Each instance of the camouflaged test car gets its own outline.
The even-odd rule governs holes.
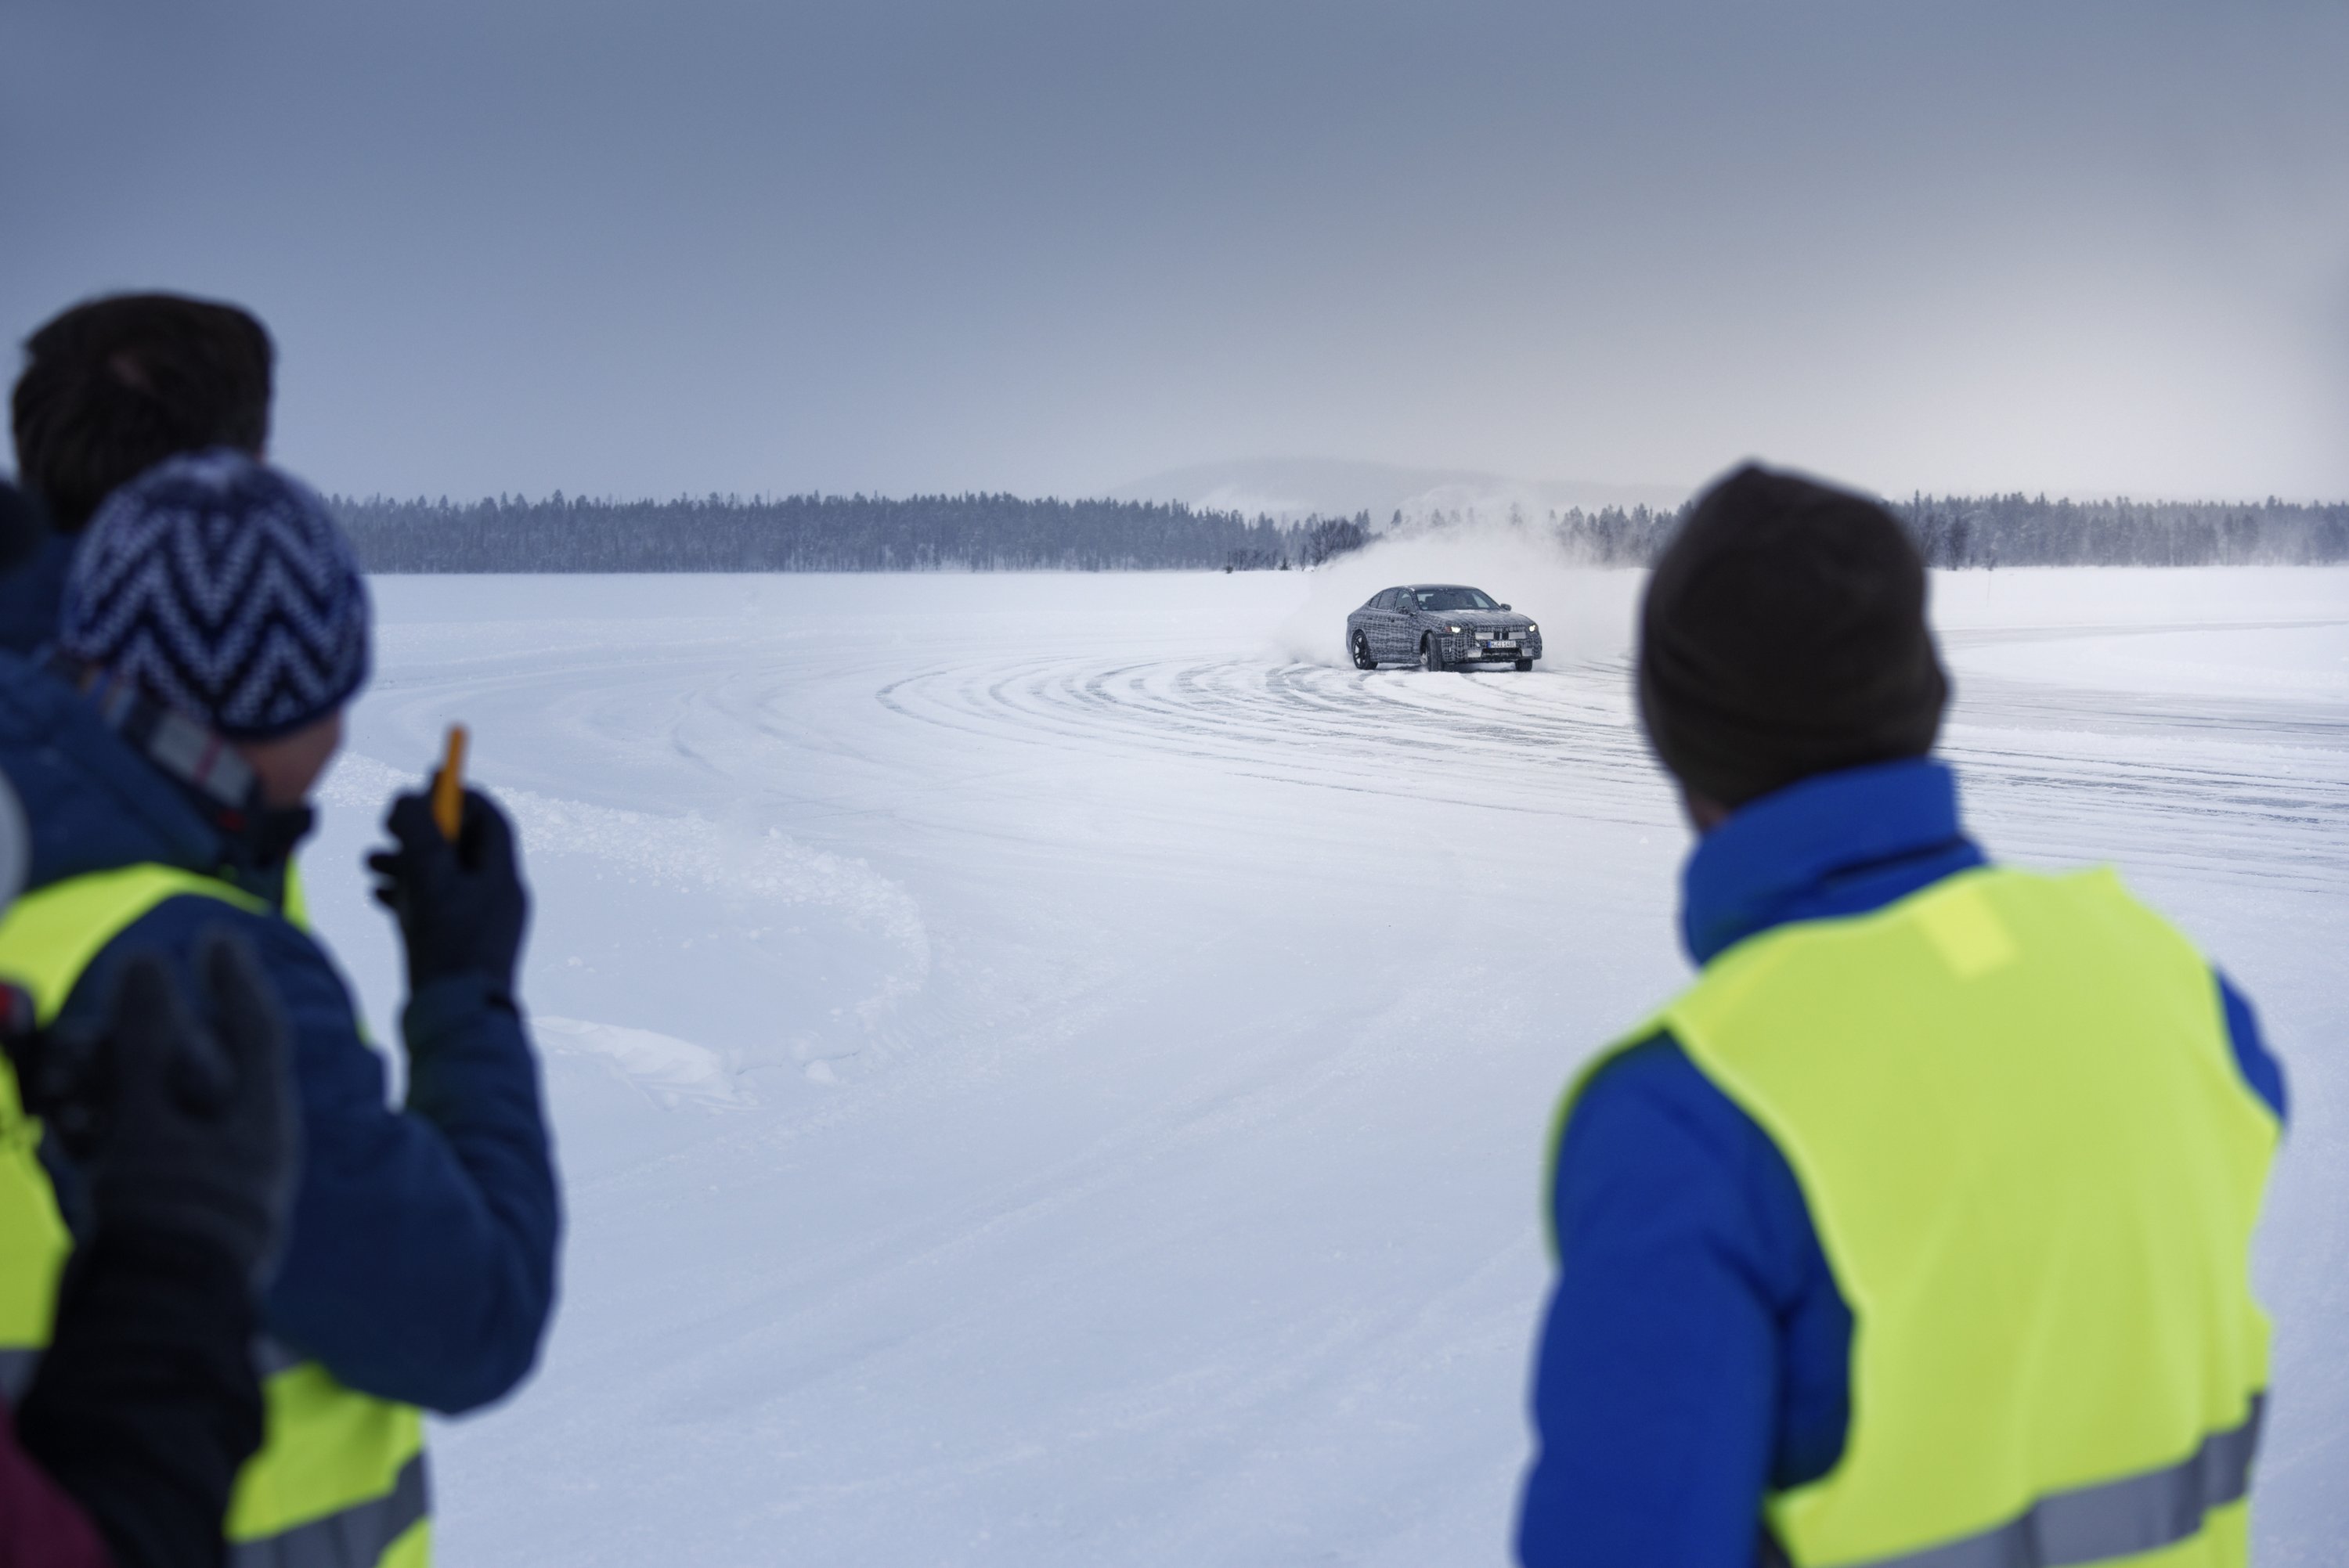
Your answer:
[[[1500,662],[1513,663],[1517,671],[1529,671],[1543,650],[1537,624],[1476,589],[1462,585],[1425,584],[1390,588],[1376,594],[1347,618],[1347,647],[1357,669],[1371,670],[1390,663],[1415,663],[1433,672]]]

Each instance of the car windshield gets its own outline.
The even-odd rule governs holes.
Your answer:
[[[1415,599],[1419,609],[1429,612],[1480,611],[1498,610],[1498,604],[1480,591],[1467,587],[1446,586],[1417,589],[1409,591]]]

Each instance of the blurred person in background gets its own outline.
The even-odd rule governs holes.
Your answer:
[[[259,320],[236,306],[166,294],[132,294],[103,297],[74,305],[38,328],[25,344],[26,364],[11,395],[11,427],[20,481],[44,514],[47,525],[31,531],[13,556],[0,556],[0,649],[29,655],[53,640],[73,545],[108,494],[166,458],[222,446],[259,458],[268,444],[274,347]]]
[[[1949,688],[1925,618],[1925,572],[1898,521],[1874,502],[1793,476],[1745,468],[1704,495],[1655,568],[1642,606],[1636,678],[1642,725],[1701,837],[1683,871],[1682,934],[1702,973],[1692,989],[1586,1069],[1560,1109],[1548,1197],[1558,1265],[1532,1388],[1538,1450],[1524,1483],[1516,1547],[1524,1563],[1744,1568],[1755,1562],[1922,1568],[2134,1562],[2245,1563],[2248,1496],[2267,1388],[2268,1323],[2251,1295],[2248,1251],[2285,1109],[2284,1082],[2245,1001],[2189,943],[2106,871],[2053,877],[1992,865],[1961,825],[1954,776],[1931,756]]]
[[[510,824],[484,795],[468,791],[454,841],[442,837],[423,795],[401,796],[388,819],[396,847],[372,861],[405,941],[409,989],[401,1021],[407,1064],[404,1103],[389,1104],[384,1064],[365,1036],[345,981],[306,926],[290,856],[314,822],[308,798],[341,743],[344,711],[369,673],[371,630],[367,591],[347,542],[314,492],[239,451],[223,448],[165,460],[110,493],[73,552],[54,650],[39,665],[0,653],[0,764],[34,824],[27,891],[0,924],[0,971],[32,993],[43,1026],[71,1026],[95,1014],[129,954],[160,954],[185,988],[205,931],[220,926],[249,944],[287,1020],[305,1156],[287,1243],[263,1306],[267,1436],[239,1480],[226,1529],[237,1563],[416,1565],[429,1559],[429,1509],[420,1409],[461,1414],[505,1397],[533,1366],[554,1302],[561,1214],[535,1064],[514,992],[528,907]],[[16,1253],[0,1262],[12,1279],[55,1274],[66,1241],[50,1255]],[[68,1171],[56,1173],[57,1201],[70,1222],[81,1202]]]

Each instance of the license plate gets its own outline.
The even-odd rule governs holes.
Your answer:
[[[1495,640],[1488,645],[1495,650],[1514,651],[1517,645],[1515,640],[1510,639]]]

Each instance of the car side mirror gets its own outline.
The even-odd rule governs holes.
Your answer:
[[[1512,605],[1506,603],[1502,603],[1499,607],[1504,613],[1512,610]]]

